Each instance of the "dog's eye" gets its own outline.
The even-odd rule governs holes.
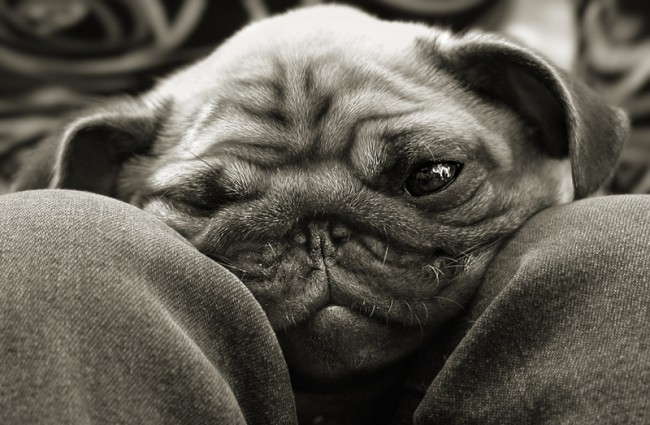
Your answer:
[[[405,183],[405,188],[411,196],[422,196],[440,191],[453,182],[461,171],[462,164],[454,162],[429,162],[417,168],[410,174]]]
[[[223,206],[231,200],[221,189],[204,186],[195,181],[189,183],[165,189],[162,193],[156,193],[152,194],[159,197],[177,209],[183,210],[187,212],[202,215],[208,215],[215,212],[219,208]]]

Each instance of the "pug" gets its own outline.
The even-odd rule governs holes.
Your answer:
[[[111,99],[83,112],[40,147],[16,183],[15,190],[50,187],[91,191],[120,199],[153,214],[188,239],[198,250],[235,273],[261,304],[278,338],[297,389],[335,388],[340,392],[404,361],[469,302],[500,243],[539,210],[590,195],[610,176],[626,136],[627,118],[535,53],[498,36],[473,32],[460,35],[414,23],[382,21],[350,7],[328,5],[297,10],[248,25],[204,59],[173,74],[142,96]]]

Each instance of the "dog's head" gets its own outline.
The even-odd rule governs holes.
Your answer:
[[[181,233],[201,251],[237,274],[259,301],[277,333],[292,372],[306,380],[326,382],[372,371],[402,359],[467,302],[500,241],[542,208],[591,194],[610,175],[625,136],[626,119],[537,55],[498,37],[471,33],[460,36],[414,24],[383,22],[347,7],[324,6],[298,11],[256,23],[239,32],[210,56],[163,81],[151,92],[138,99],[125,98],[94,109],[68,125],[59,138],[51,187],[88,190],[117,197],[149,211]]]

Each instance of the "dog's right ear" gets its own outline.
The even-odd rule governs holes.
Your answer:
[[[461,36],[454,37],[443,34],[437,39],[420,41],[428,59],[435,58],[437,65],[449,72],[468,88],[476,92],[486,101],[505,106],[519,115],[532,131],[527,137],[531,142],[552,158],[570,160],[573,177],[575,199],[583,198],[595,192],[613,172],[628,135],[628,119],[623,111],[609,105],[585,85],[574,80],[536,53],[507,40],[493,35],[478,33],[467,33]]]
[[[82,112],[59,132],[43,142],[20,172],[12,189],[21,190],[41,188],[56,188],[88,191],[115,197],[118,174],[124,162],[135,155],[144,154],[150,149],[158,133],[165,107],[155,107],[145,104],[142,100],[129,97],[124,97],[116,100],[105,102],[100,106]]]

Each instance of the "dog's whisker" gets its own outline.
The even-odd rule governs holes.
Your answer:
[[[438,286],[440,282],[440,277],[443,276],[444,276],[444,271],[443,273],[442,269],[435,267],[434,265],[428,264],[427,267],[435,274],[435,278],[436,286]]]
[[[254,274],[249,270],[243,269],[243,268],[232,265],[226,265],[224,264],[225,267],[232,270],[235,270],[244,274]]]
[[[419,318],[416,312],[414,315],[414,316],[417,322],[419,329],[420,334],[420,338],[423,339],[424,337],[424,331],[422,323]]]
[[[429,313],[428,309],[426,305],[423,301],[419,302],[421,303],[425,312],[425,316],[424,323],[425,325],[428,321],[429,317]]]
[[[466,312],[467,311],[465,307],[461,304],[455,300],[448,298],[440,296],[433,296],[434,299],[437,299],[448,302],[458,307],[464,312]]]
[[[413,320],[414,320],[413,316],[414,316],[412,307],[411,306],[408,301],[404,300],[404,302],[406,305],[410,313],[410,323],[411,327],[413,324]]]
[[[240,266],[235,264],[229,260],[224,257],[219,256],[215,254],[204,254],[219,264],[227,268],[227,269],[236,270],[245,274],[240,278],[243,279],[246,274],[255,274],[250,270],[245,269]]]
[[[484,249],[491,248],[500,243],[503,237],[501,237],[496,239],[489,242],[479,242],[457,253],[457,256],[462,257],[471,254],[480,249]]]
[[[389,244],[387,240],[386,244],[385,251],[383,256],[382,265],[385,265],[387,259],[389,247]]]
[[[431,161],[433,162],[437,161],[436,160],[435,156],[429,146],[425,145],[425,147],[428,151],[431,157]]]
[[[214,166],[210,164],[202,158],[197,155],[189,148],[187,139],[185,139],[183,143],[184,147],[184,149],[196,159],[201,162],[208,167],[209,170],[213,173],[216,178],[219,178],[221,174]]]
[[[362,359],[361,359],[357,365],[357,368],[362,367],[360,366],[364,363],[368,356],[368,353],[366,352]]]

